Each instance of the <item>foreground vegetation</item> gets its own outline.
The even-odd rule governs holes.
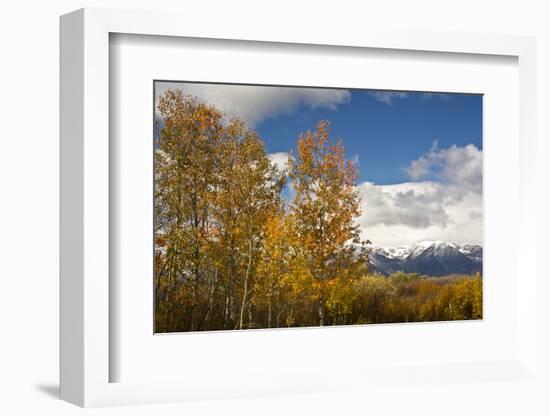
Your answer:
[[[432,278],[409,274],[397,273],[388,277],[380,275],[366,275],[357,279],[347,288],[334,288],[327,303],[328,309],[326,324],[333,325],[391,323],[419,322],[482,319],[482,280],[480,276],[453,276]],[[304,296],[298,299],[288,300],[284,294],[293,291],[292,283],[288,282],[289,287],[278,287],[270,317],[270,306],[265,302],[255,303],[254,313],[247,317],[244,328],[299,327],[319,325],[315,297]],[[176,319],[183,324],[180,330],[185,330],[190,316],[185,308],[175,309]],[[211,327],[206,323],[195,330],[221,329],[221,327]],[[337,299],[342,292],[346,293],[344,304],[341,299]],[[205,298],[201,305],[208,305]]]
[[[423,277],[413,274],[396,273],[388,277],[382,276],[367,276],[360,279],[356,286],[352,322],[359,323],[423,322],[428,321],[463,320],[482,319],[482,280],[480,275],[471,276]]]
[[[288,167],[281,171],[271,161],[258,134],[238,119],[224,120],[220,111],[178,91],[168,91],[160,98],[159,109],[164,123],[156,140],[155,173],[155,331],[163,332],[400,322],[482,318],[481,276],[457,276],[435,279],[412,275],[398,274],[386,277],[373,274],[368,265],[369,241],[361,240],[355,219],[361,214],[359,200],[356,193],[357,165],[345,158],[343,142],[329,140],[329,122],[321,121],[314,132],[308,131],[297,138],[296,154],[288,158]],[[292,200],[286,203],[281,195],[288,180],[293,190]]]

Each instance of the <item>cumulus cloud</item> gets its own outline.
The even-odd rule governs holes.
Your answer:
[[[279,115],[291,114],[300,106],[305,106],[313,109],[318,108],[327,108],[335,111],[339,106],[350,102],[351,96],[348,90],[335,89],[249,86],[221,84],[173,83],[168,82],[156,83],[156,100],[165,91],[169,89],[180,89],[186,94],[194,96],[200,100],[216,106],[229,118],[234,116],[244,120],[253,127],[265,119]]]
[[[459,243],[482,243],[482,151],[472,144],[462,147],[453,146],[447,149],[439,149],[435,142],[431,149],[423,156],[411,162],[407,171],[413,181],[391,185],[379,185],[369,182],[362,183],[356,188],[361,200],[362,214],[358,221],[363,237],[370,239],[376,246],[388,246],[409,245],[425,239],[449,241]]]
[[[448,201],[441,195],[442,185],[433,182],[415,183],[405,183],[393,185],[376,185],[370,182],[366,182],[358,186],[358,192],[362,202],[363,215],[360,224],[368,228],[375,225],[383,225],[387,226],[402,225],[413,228],[424,228],[431,226],[447,227],[451,219],[444,208]]]
[[[410,178],[415,181],[422,179],[427,179],[436,180],[446,184],[452,185],[460,189],[481,193],[482,187],[482,151],[472,144],[461,147],[454,145],[447,149],[439,149],[437,141],[435,141],[430,151],[410,163],[406,170]]]
[[[381,91],[373,91],[368,93],[378,101],[388,105],[392,105],[393,101],[396,99],[404,99],[408,97],[410,93],[403,92]]]
[[[409,245],[424,240],[440,240],[459,243],[473,243],[480,244],[482,240],[482,199],[481,194],[470,192],[464,193],[458,198],[453,190],[446,185],[430,182],[412,182],[393,185],[377,185],[367,182],[357,187],[361,202],[362,214],[358,220],[358,224],[364,238],[368,238],[377,246],[394,246]]]

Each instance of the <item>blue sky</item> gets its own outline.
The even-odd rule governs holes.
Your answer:
[[[360,182],[371,181],[381,185],[400,183],[407,180],[406,168],[411,161],[419,157],[430,149],[436,140],[440,148],[447,148],[453,145],[462,146],[473,144],[482,149],[482,96],[461,94],[436,94],[412,93],[384,100],[377,98],[376,92],[365,90],[350,90],[350,101],[335,108],[312,108],[307,105],[301,105],[293,113],[273,116],[264,120],[257,125],[256,129],[265,140],[268,153],[285,152],[295,148],[296,138],[302,132],[314,128],[316,122],[323,119],[330,119],[332,136],[343,139],[347,158],[358,157],[360,168]]]
[[[483,217],[482,200],[482,95],[344,89],[259,86],[178,82],[155,82],[155,101],[166,89],[178,89],[220,109],[227,118],[237,116],[261,134],[271,159],[280,167],[284,167],[300,133],[313,128],[320,119],[331,120],[331,138],[342,138],[347,157],[358,160],[360,173],[356,189],[360,200],[362,215],[356,220],[363,237],[382,247],[408,246],[426,240],[439,240],[462,244],[468,243],[482,244]]]

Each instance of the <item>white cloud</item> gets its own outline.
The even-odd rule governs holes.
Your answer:
[[[325,108],[336,110],[339,105],[349,103],[351,98],[350,92],[346,90],[312,88],[273,87],[215,84],[177,83],[164,82],[156,84],[156,100],[165,91],[169,89],[180,89],[186,94],[194,96],[200,100],[216,106],[228,117],[236,116],[244,120],[252,127],[256,125],[267,118],[279,115],[290,114],[299,106],[303,105],[312,108]]]
[[[272,163],[275,164],[280,171],[286,170],[288,166],[288,162],[290,154],[287,152],[275,152],[277,153],[272,153],[268,155],[271,160]]]
[[[482,199],[481,194],[469,192],[457,198],[455,192],[448,186],[432,182],[405,183],[394,185],[377,185],[367,182],[358,186],[358,192],[361,199],[362,214],[358,221],[363,237],[372,241],[375,246],[394,246],[409,245],[424,240],[440,240],[459,243],[473,243],[480,244],[482,240]]]
[[[441,185],[432,182],[418,183],[405,183],[393,185],[377,185],[366,181],[357,188],[362,201],[363,214],[361,224],[367,227],[379,224],[388,226],[403,225],[413,228],[425,228],[431,225],[446,227],[450,219],[444,208],[444,202],[441,197]]]
[[[378,101],[391,106],[394,100],[399,99],[405,99],[411,96],[419,97],[423,101],[430,100],[436,98],[447,101],[452,99],[452,94],[443,93],[419,92],[408,92],[386,91],[371,91],[369,94],[372,96]]]
[[[409,182],[392,185],[379,185],[369,182],[362,183],[357,188],[361,201],[362,214],[358,221],[363,237],[371,240],[376,246],[390,246],[409,245],[422,240],[440,240],[459,243],[482,243],[482,151],[472,144],[462,147],[453,146],[447,149],[439,149],[436,142],[431,150],[410,164],[407,170],[412,180],[426,179],[418,182]]]
[[[436,140],[429,152],[419,158],[411,162],[406,170],[409,176],[413,180],[428,179],[436,180],[447,184],[452,185],[456,188],[481,193],[482,187],[482,151],[472,144],[461,147],[454,145],[447,149],[439,149]]]
[[[373,91],[369,93],[369,94],[375,98],[378,101],[388,105],[392,105],[394,99],[404,99],[408,97],[410,93],[403,92],[381,91]]]

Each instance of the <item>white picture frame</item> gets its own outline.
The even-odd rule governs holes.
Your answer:
[[[519,203],[517,259],[524,276],[519,283],[517,297],[518,342],[517,353],[506,360],[456,364],[451,362],[424,366],[419,362],[414,374],[430,389],[430,383],[446,377],[479,384],[484,379],[471,374],[500,374],[507,380],[537,382],[536,335],[537,328],[535,251],[536,203],[534,196],[535,156],[535,43],[534,38],[502,35],[364,30],[343,32],[329,35],[321,28],[303,31],[299,28],[286,28],[282,32],[276,24],[252,25],[237,33],[231,23],[221,20],[205,27],[199,20],[184,19],[176,14],[94,9],[82,9],[61,18],[61,302],[61,331],[60,348],[61,398],[84,407],[179,401],[203,398],[250,396],[268,394],[320,392],[388,382],[395,376],[402,377],[403,372],[387,368],[351,371],[345,368],[333,370],[321,383],[318,374],[282,373],[262,381],[237,382],[227,390],[205,378],[178,381],[110,382],[110,365],[117,358],[110,349],[109,316],[112,299],[109,295],[110,260],[109,255],[110,200],[109,116],[109,35],[114,33],[279,43],[283,44],[330,45],[335,47],[374,48],[458,54],[504,55],[517,58],[519,67]],[[341,379],[353,380],[342,384]]]

